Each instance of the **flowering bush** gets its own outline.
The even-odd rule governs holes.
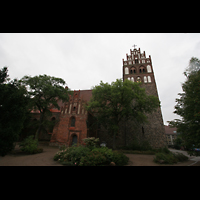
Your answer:
[[[99,138],[91,137],[90,137],[83,139],[83,140],[86,145],[86,147],[90,148],[91,149],[92,149],[98,146]]]
[[[96,146],[99,139],[91,138],[87,138],[83,140],[86,144],[86,146],[74,146],[66,148],[62,148],[62,150],[58,151],[54,157],[54,160],[60,162],[64,165],[81,166],[91,166],[108,165],[112,162],[113,162],[117,165],[124,165],[128,163],[129,158],[122,153],[113,151],[107,147],[103,147],[99,148],[95,147]]]
[[[85,156],[88,152],[89,154],[90,149],[86,147],[80,146],[76,147],[69,147],[60,151],[58,151],[54,157],[54,160],[57,161],[61,162],[62,164],[69,165],[73,165],[78,166],[80,164],[80,160],[82,156]]]

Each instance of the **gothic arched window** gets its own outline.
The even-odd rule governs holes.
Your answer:
[[[150,73],[152,72],[151,67],[150,65],[147,65],[147,72]]]
[[[136,70],[133,66],[130,71],[131,75],[133,73],[136,73]]]
[[[75,127],[75,117],[73,115],[71,118],[71,127]]]
[[[139,70],[140,73],[144,73],[146,71],[144,66],[141,66]]]
[[[127,66],[125,69],[125,74],[129,74],[129,70]]]
[[[144,76],[144,83],[147,83],[147,78],[148,77]]]
[[[148,81],[150,84],[151,80],[151,77],[149,75],[148,77]]]

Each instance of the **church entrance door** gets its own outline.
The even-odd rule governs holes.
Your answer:
[[[73,135],[72,140],[72,145],[77,144],[77,135]]]

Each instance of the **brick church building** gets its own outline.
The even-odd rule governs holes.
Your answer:
[[[74,90],[73,95],[70,95],[69,101],[66,104],[61,101],[57,101],[60,107],[60,110],[52,107],[51,111],[52,115],[50,120],[54,120],[58,121],[55,125],[52,131],[48,133],[41,133],[38,139],[45,140],[49,140],[51,145],[65,145],[70,146],[74,143],[78,143],[83,144],[82,138],[91,137],[98,137],[101,142],[105,141],[110,148],[112,145],[112,139],[103,127],[99,127],[98,125],[93,126],[95,119],[92,113],[90,113],[85,110],[84,105],[89,101],[92,96],[92,90]],[[164,128],[161,110],[161,108],[158,108],[157,111],[147,115],[149,123],[145,124],[136,125],[134,121],[125,121],[121,124],[120,133],[117,137],[116,141],[117,147],[121,146],[125,146],[131,143],[136,138],[140,140],[144,140],[148,141],[153,148],[160,148],[166,146],[165,130]],[[146,88],[146,93],[149,95],[154,95],[158,97],[158,95],[151,57],[152,56],[146,57],[145,52],[141,53],[139,49],[134,48],[132,51],[130,48],[130,55],[126,54],[126,60],[122,59],[123,65],[122,69],[123,71],[123,80],[128,79],[134,82],[142,82],[142,87]],[[39,113],[34,113],[35,119],[39,117]]]

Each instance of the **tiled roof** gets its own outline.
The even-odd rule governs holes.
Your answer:
[[[178,134],[173,132],[173,131],[177,131],[177,128],[173,128],[169,126],[166,126],[165,124],[165,134]]]
[[[92,90],[74,90],[74,93],[80,93],[80,97],[83,101],[87,102],[91,99],[92,95]],[[60,108],[62,108],[63,107],[65,103],[62,102],[62,100],[58,100],[58,102],[57,102]],[[59,110],[56,108],[53,107],[49,110],[52,112],[61,112],[61,109]],[[33,113],[39,113],[39,111],[30,111]]]
[[[83,100],[87,102],[91,99],[92,95],[92,90],[80,90],[80,96]]]

